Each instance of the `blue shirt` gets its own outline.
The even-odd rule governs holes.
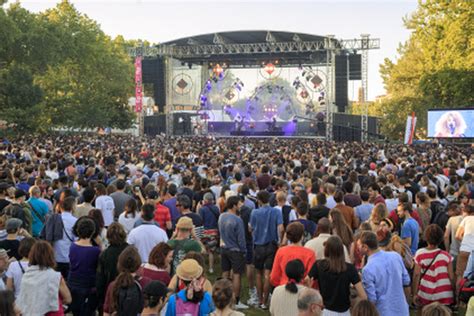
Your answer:
[[[202,206],[199,210],[199,215],[201,216],[203,223],[204,229],[217,229],[218,223],[218,219],[220,215],[220,211],[218,207],[215,205],[211,204],[207,204]]]
[[[374,205],[369,203],[367,204],[362,204],[356,207],[355,210],[356,216],[359,218],[360,222],[364,222],[368,220],[371,214]]]
[[[63,232],[63,238],[54,242],[55,259],[57,263],[70,263],[69,254],[71,245],[75,239],[72,228],[77,220],[70,212],[62,212],[61,215],[64,227]]]
[[[163,202],[163,205],[167,207],[170,211],[171,220],[174,228],[178,219],[181,215],[176,206],[176,201],[177,201],[176,197],[173,197]]]
[[[243,220],[239,217],[234,214],[226,212],[222,214],[219,219],[218,223],[221,241],[221,248],[246,253],[246,247],[245,230]]]
[[[212,300],[211,296],[208,292],[204,292],[204,296],[200,303],[198,316],[207,316],[215,310]],[[182,300],[187,303],[186,290],[184,289],[175,294],[170,297],[167,305],[166,316],[176,316],[176,294]]]
[[[250,224],[252,231],[254,243],[256,245],[263,245],[268,244],[273,242],[278,243],[279,239],[278,230],[278,226],[283,224],[282,212],[275,208],[274,208],[267,205],[260,208],[256,209],[251,213]]]
[[[381,250],[369,256],[367,265],[362,269],[362,282],[369,300],[375,304],[380,315],[387,316],[409,316],[409,307],[405,296],[403,287],[410,286],[410,278],[400,255],[395,252],[386,252]]]
[[[45,217],[48,212],[48,205],[43,201],[33,197],[31,197],[28,201],[28,202],[34,210],[31,213],[33,221],[32,225],[32,229],[33,237],[38,237],[44,225]],[[38,213],[41,218],[41,219],[35,214]]]
[[[401,237],[402,239],[411,238],[411,243],[410,248],[413,256],[416,252],[418,248],[419,236],[419,226],[417,222],[417,221],[412,218],[407,218],[404,222],[401,229]]]

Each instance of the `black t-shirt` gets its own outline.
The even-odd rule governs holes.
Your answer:
[[[328,261],[324,259],[315,262],[308,275],[312,278],[318,281],[321,295],[322,295],[325,307],[329,310],[337,312],[346,312],[350,307],[350,284],[354,285],[360,282],[360,278],[353,264],[346,263],[347,269],[341,273],[330,272],[328,268]]]
[[[249,230],[249,225],[251,214],[253,210],[247,206],[243,205],[240,209],[240,216],[244,223],[245,232],[246,242],[247,244],[252,243],[252,235],[250,231]]]
[[[182,216],[186,216],[191,218],[194,226],[196,227],[200,227],[203,226],[203,222],[202,217],[198,214],[192,212],[190,213],[185,214]]]
[[[315,223],[317,224],[319,220],[320,219],[324,217],[328,217],[330,209],[323,205],[317,205],[316,207],[312,208],[309,209],[308,215],[308,219],[309,219]]]
[[[20,242],[19,240],[2,240],[4,241],[0,241],[0,249],[4,249],[7,251],[8,255],[10,258],[14,257],[18,260],[22,259],[18,253],[18,250]]]
[[[191,189],[187,187],[183,187],[182,189],[181,187],[180,194],[183,194],[189,197],[190,200],[193,201],[194,193],[192,189],[191,191]]]

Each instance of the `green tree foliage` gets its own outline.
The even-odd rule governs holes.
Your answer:
[[[9,44],[0,46],[0,107],[7,121],[26,130],[44,131],[55,127],[92,128],[108,126],[122,128],[130,127],[133,120],[133,114],[127,105],[127,99],[133,91],[133,65],[125,50],[127,44],[121,36],[113,39],[103,33],[97,23],[77,11],[68,1],[64,0],[54,8],[38,14],[34,14],[22,8],[18,3],[13,4],[6,12],[0,8],[0,39]]]
[[[394,62],[386,58],[379,69],[389,96],[382,101],[377,110],[384,119],[382,128],[384,133],[398,138],[402,135],[407,115],[414,111],[417,115],[417,126],[423,131],[426,127],[426,111],[430,108],[447,108],[472,106],[474,99],[474,36],[474,2],[461,0],[428,0],[419,2],[418,8],[412,15],[405,19],[405,26],[413,32],[408,41],[399,47],[399,58]]]

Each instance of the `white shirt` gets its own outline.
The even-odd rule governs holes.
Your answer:
[[[154,247],[161,242],[167,242],[168,240],[167,234],[164,230],[153,224],[143,224],[131,230],[128,236],[127,241],[128,244],[133,245],[137,248],[143,263],[148,262],[149,254]]]
[[[127,217],[126,218],[125,213],[126,212],[121,213],[118,219],[118,221],[124,228],[127,233],[128,234],[134,227],[135,222],[139,219],[141,218],[140,213],[136,212],[134,217],[132,217],[129,215],[131,217]]]
[[[390,199],[385,199],[385,203],[389,212],[393,210],[397,209],[398,203],[398,198],[394,198]]]
[[[327,198],[326,205],[324,205],[330,209],[333,209],[336,205],[337,204],[334,199],[334,196],[330,195]]]
[[[464,227],[464,234],[463,238],[461,242],[460,251],[467,252],[471,253],[470,252],[474,250],[474,216],[467,216],[460,222],[459,227]]]
[[[330,234],[321,233],[319,236],[310,240],[305,244],[305,248],[312,249],[315,253],[317,261],[318,260],[323,259],[325,258],[324,253],[324,245],[326,242],[331,236]],[[350,263],[350,260],[348,251],[346,247],[342,247],[344,248],[345,260],[346,262]]]
[[[28,261],[14,261],[9,264],[9,267],[6,273],[6,277],[12,279],[13,281],[15,298],[17,298],[20,292],[20,288],[21,282],[24,272],[28,267]],[[23,270],[24,271],[21,270],[20,265],[20,263]]]
[[[104,220],[104,225],[107,227],[111,225],[114,219],[114,209],[115,207],[113,199],[109,196],[105,195],[102,195],[96,198],[95,204],[96,208],[101,209]]]

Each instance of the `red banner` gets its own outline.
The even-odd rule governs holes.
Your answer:
[[[143,101],[142,94],[142,58],[141,56],[137,56],[135,60],[135,82],[136,86],[135,103],[135,112],[139,113],[142,112]]]

